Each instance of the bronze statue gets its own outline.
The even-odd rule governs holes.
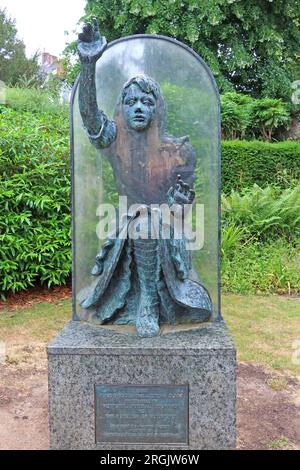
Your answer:
[[[210,317],[212,309],[210,297],[204,286],[197,281],[190,279],[192,267],[190,254],[187,248],[185,238],[175,239],[172,221],[169,228],[170,235],[169,239],[162,237],[164,222],[160,212],[156,213],[159,223],[154,228],[152,204],[167,203],[171,208],[193,203],[195,195],[193,188],[196,159],[194,150],[186,136],[179,139],[166,133],[165,104],[159,85],[150,77],[142,75],[131,78],[122,88],[112,121],[97,107],[95,76],[96,63],[106,49],[106,42],[99,32],[97,21],[85,25],[79,37],[78,50],[81,63],[81,72],[79,88],[79,105],[84,127],[91,142],[110,162],[119,194],[127,196],[129,203],[140,205],[133,213],[127,215],[117,237],[107,239],[96,257],[96,263],[92,271],[95,280],[80,305],[86,310],[86,317],[97,323],[135,324],[138,336],[147,337],[158,335],[160,322],[174,323],[178,320],[189,320],[204,321]],[[132,229],[141,235],[136,238],[129,236]],[[176,218],[176,211],[172,211],[172,216]]]

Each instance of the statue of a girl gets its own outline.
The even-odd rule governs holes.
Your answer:
[[[95,77],[96,63],[106,48],[105,38],[101,37],[96,20],[83,27],[83,32],[79,35],[78,50],[81,63],[81,71],[79,89],[79,106],[84,127],[91,142],[110,161],[119,195],[127,196],[129,204],[140,205],[133,214],[128,214],[116,238],[108,238],[96,258],[96,263],[92,271],[95,279],[81,305],[86,311],[86,317],[96,323],[135,324],[138,336],[147,337],[158,335],[159,324],[164,322],[173,323],[180,319],[203,321],[210,317],[212,309],[210,297],[203,285],[190,279],[191,261],[185,238],[178,239],[174,238],[174,227],[169,227],[170,239],[162,237],[163,220],[158,212],[159,225],[154,228],[152,204],[168,204],[173,207],[192,204],[195,195],[192,189],[196,162],[195,153],[187,137],[177,138],[166,133],[165,104],[159,85],[150,77],[143,75],[133,77],[124,85],[117,103],[113,120],[109,120],[97,104]],[[134,228],[135,237],[129,236]],[[176,218],[176,210],[171,213]]]

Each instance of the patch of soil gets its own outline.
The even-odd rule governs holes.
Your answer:
[[[271,373],[254,364],[244,363],[240,363],[238,367],[237,414],[238,447],[241,449],[269,449],[275,447],[277,442],[283,441],[287,442],[286,448],[295,449],[300,449],[300,408],[296,404],[296,398],[299,393],[300,387],[300,383],[295,379],[287,375]],[[281,391],[271,388],[272,378],[283,377],[286,385]]]
[[[240,363],[238,367],[237,414],[238,449],[269,449],[279,444],[281,448],[300,449],[300,409],[295,398],[300,389],[300,383],[292,377],[267,371],[258,365],[246,363]],[[49,448],[47,389],[47,371],[34,368],[17,367],[9,365],[0,365],[0,449],[31,449],[45,449]],[[284,389],[279,390],[271,388],[272,378],[284,378]],[[284,447],[279,443],[284,443]]]
[[[47,375],[46,371],[38,371],[34,369],[15,369],[9,366],[0,366],[0,375],[1,379],[0,388],[0,450],[41,450],[49,448],[48,422]]]
[[[0,309],[10,309],[12,310],[26,308],[30,307],[34,304],[44,302],[55,303],[60,300],[70,298],[72,295],[72,291],[71,287],[65,286],[57,286],[52,289],[49,289],[45,287],[37,287],[16,293],[17,294],[10,294],[5,301],[0,301]]]
[[[277,295],[279,297],[283,297],[287,298],[298,299],[300,300],[300,294],[299,292],[295,292],[289,293],[283,292],[285,293],[277,293],[273,295]]]

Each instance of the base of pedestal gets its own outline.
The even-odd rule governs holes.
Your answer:
[[[163,334],[154,338],[141,339],[131,334],[125,334],[79,322],[70,322],[48,346],[50,443],[52,449],[150,449],[235,449],[236,434],[235,423],[236,381],[236,352],[230,335],[224,323],[206,323],[193,330]]]

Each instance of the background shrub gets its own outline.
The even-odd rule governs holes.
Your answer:
[[[221,95],[222,138],[226,139],[246,138],[249,139],[258,138],[270,142],[273,140],[275,132],[279,129],[286,130],[289,128],[291,121],[291,108],[290,104],[286,103],[279,99],[263,98],[255,99],[246,94],[233,92],[229,92]]]
[[[228,194],[233,189],[240,190],[246,187],[252,187],[255,183],[262,187],[271,184],[277,185],[283,188],[289,186],[292,180],[300,180],[300,142],[294,142],[286,141],[278,143],[271,143],[256,141],[222,141],[222,191]]]
[[[263,98],[255,100],[252,106],[253,123],[257,125],[260,130],[262,137],[271,143],[274,130],[281,126],[288,126],[291,120],[290,115],[287,108],[287,104],[282,102],[280,99]]]
[[[32,286],[37,283],[52,285],[64,283],[70,274],[71,266],[71,250],[70,175],[68,119],[58,115],[46,113],[42,114],[23,112],[19,112],[2,106],[0,117],[0,266],[0,291],[2,295],[9,290],[13,292]]]
[[[45,90],[33,88],[12,88],[6,87],[6,102],[8,107],[18,111],[30,112],[39,114],[46,113],[63,116],[66,119],[68,119],[69,111],[69,106],[60,104],[59,99],[52,96]]]
[[[252,122],[252,111],[253,99],[247,95],[240,93],[228,92],[220,96],[222,115],[222,138],[227,139],[245,138],[246,131],[251,128]]]

